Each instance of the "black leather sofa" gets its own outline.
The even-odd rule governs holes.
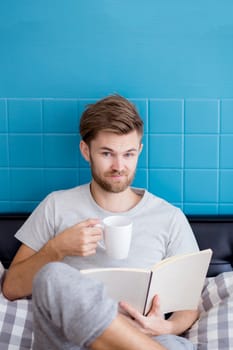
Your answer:
[[[208,277],[214,276],[222,272],[231,271],[233,270],[233,215],[201,215],[197,216],[187,216],[197,240],[200,249],[212,248],[213,252],[213,256],[208,273]],[[0,260],[6,269],[8,268],[14,256],[20,245],[19,241],[13,237],[15,233],[28,217],[29,213],[20,213],[16,214],[0,214]]]

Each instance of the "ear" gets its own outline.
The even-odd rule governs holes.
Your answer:
[[[143,144],[141,142],[139,149],[139,156],[141,153],[143,148]]]
[[[90,156],[89,147],[82,139],[80,142],[80,151],[85,160],[89,162],[90,160]]]

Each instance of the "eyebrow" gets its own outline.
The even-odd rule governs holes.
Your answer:
[[[100,147],[100,150],[105,151],[114,152],[112,153],[116,152],[112,149],[108,147]],[[123,152],[123,153],[132,152],[136,152],[139,150],[135,148],[130,148],[132,149],[129,149]]]

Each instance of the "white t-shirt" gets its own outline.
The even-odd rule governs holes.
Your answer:
[[[197,251],[198,246],[190,226],[185,216],[180,209],[159,198],[145,190],[133,188],[133,190],[141,195],[142,197],[138,204],[133,208],[126,212],[119,214],[129,216],[133,222],[133,233],[129,256],[124,260],[115,260],[108,257],[103,248],[98,246],[96,254],[85,257],[75,256],[65,257],[64,261],[70,265],[78,269],[104,267],[119,267],[150,268],[157,262],[169,256]],[[86,184],[72,189],[53,192],[43,200],[16,234],[16,238],[36,251],[40,250],[48,240],[54,237],[67,228],[89,218],[97,218],[102,219],[107,216],[115,214],[101,208],[94,200],[90,192],[90,185]]]

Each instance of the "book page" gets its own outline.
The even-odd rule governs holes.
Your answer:
[[[87,276],[103,282],[105,285],[109,296],[117,301],[126,301],[142,313],[144,309],[146,299],[147,291],[150,275],[150,271],[131,269],[111,269],[107,268],[105,269],[81,270],[81,272],[86,274]]]
[[[151,281],[150,289],[147,302],[146,313],[149,311],[152,299],[155,294],[159,295],[161,311],[165,313],[175,311],[182,310],[197,309],[198,304],[208,268],[212,253],[213,252],[209,249],[198,252],[177,257],[172,259],[167,263],[165,261],[156,268],[154,270]]]

